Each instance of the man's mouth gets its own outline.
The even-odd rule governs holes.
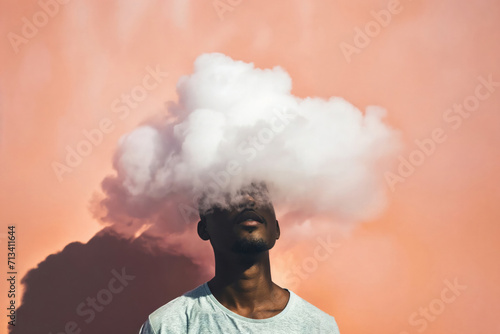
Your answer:
[[[241,224],[247,226],[257,226],[261,224],[265,224],[265,219],[264,219],[254,211],[250,209],[244,209],[235,219],[235,223],[237,224]]]

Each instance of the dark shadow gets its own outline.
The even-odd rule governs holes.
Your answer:
[[[77,328],[81,329],[82,334],[138,333],[140,327],[150,313],[172,299],[196,287],[209,279],[201,268],[186,257],[169,253],[157,247],[160,241],[152,237],[142,236],[134,240],[123,238],[108,228],[98,233],[86,244],[75,242],[67,245],[61,252],[49,256],[34,269],[30,270],[22,281],[25,287],[22,303],[17,312],[16,326],[10,330],[10,334],[53,334],[78,332]],[[88,304],[88,297],[95,298],[96,308]]]

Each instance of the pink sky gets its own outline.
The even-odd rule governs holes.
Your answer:
[[[447,110],[472,99],[483,79],[500,83],[500,3],[493,0],[470,1],[462,0],[401,0],[398,7],[389,1],[232,1],[232,10],[217,14],[211,1],[68,1],[31,37],[18,44],[11,41],[13,33],[23,37],[23,16],[31,20],[41,7],[34,1],[1,2],[0,27],[4,45],[0,50],[0,119],[2,234],[11,223],[17,225],[19,277],[70,242],[88,240],[102,227],[87,210],[93,194],[99,192],[102,179],[112,171],[111,158],[118,139],[148,117],[160,113],[166,101],[175,99],[175,84],[180,76],[191,73],[193,60],[204,52],[220,52],[263,68],[280,65],[291,74],[296,96],[341,96],[363,109],[368,105],[380,105],[388,110],[388,124],[399,130],[405,146],[400,155],[406,159],[418,148],[414,140],[422,141],[441,129],[441,142],[410,175],[390,189],[388,207],[378,219],[359,224],[352,234],[339,238],[338,229],[326,226],[313,230],[306,225],[300,227],[303,238],[296,238],[296,226],[283,226],[281,242],[273,253],[273,273],[279,285],[287,265],[303,265],[314,252],[318,237],[331,233],[340,240],[337,249],[293,289],[302,297],[336,317],[342,333],[499,333],[500,269],[498,263],[500,226],[499,129],[500,85],[479,88],[484,97],[468,116],[450,115]],[[103,119],[110,119],[113,127],[87,157],[59,180],[51,164],[65,161],[67,145],[74,148],[85,138],[81,131],[97,128]],[[169,73],[139,106],[122,119],[111,111],[111,102],[141,83],[149,65]],[[347,58],[341,50],[342,43],[353,45],[357,27],[376,26],[372,12],[393,9],[390,22],[369,37],[369,43]],[[443,289],[456,279],[465,288],[430,320],[410,323],[409,319],[422,308],[439,305]],[[397,174],[398,160],[391,171]]]

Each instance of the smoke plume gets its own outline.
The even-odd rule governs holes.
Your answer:
[[[358,221],[372,217],[383,208],[385,200],[382,178],[383,171],[398,145],[397,134],[382,121],[386,111],[378,107],[368,107],[364,113],[340,97],[322,98],[316,97],[298,98],[291,93],[292,81],[287,72],[279,66],[269,69],[255,68],[253,64],[234,60],[222,54],[203,54],[195,61],[193,74],[179,78],[177,86],[178,101],[169,103],[168,110],[164,117],[149,121],[121,138],[114,160],[116,174],[105,179],[102,186],[106,197],[100,201],[102,211],[96,213],[102,220],[136,229],[145,224],[159,225],[168,220],[170,231],[182,231],[186,223],[197,219],[198,207],[204,210],[214,205],[226,206],[237,200],[238,189],[253,182],[264,182],[269,189],[276,208],[282,213],[298,211],[305,217],[324,215],[344,221]]]

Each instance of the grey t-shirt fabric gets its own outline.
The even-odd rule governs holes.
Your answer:
[[[244,317],[233,312],[221,304],[212,294],[207,284],[207,282],[169,302],[152,313],[140,329],[140,334],[154,334],[187,333],[192,334],[196,333],[209,334],[215,333],[234,334],[251,334],[255,333],[276,334],[289,334],[302,333],[313,334],[317,333],[332,334],[339,334],[339,330],[334,318],[301,298],[289,290],[290,297],[286,307],[278,314],[268,319],[255,319]]]

